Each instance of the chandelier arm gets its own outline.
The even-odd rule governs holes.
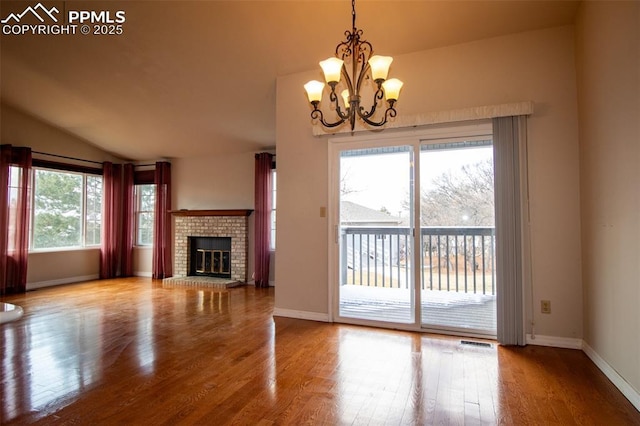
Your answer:
[[[385,112],[385,122],[386,122],[388,118],[395,118],[397,114],[397,112],[395,109],[393,100],[392,102],[391,100],[390,105]]]
[[[345,65],[343,63],[343,66],[341,72],[348,90],[350,96],[355,94],[356,96],[359,92],[359,86],[354,87],[353,83],[348,73]]]
[[[373,47],[368,41],[364,40],[359,43],[358,50],[359,57],[356,63],[362,63],[361,68],[359,73],[357,76],[357,80],[356,85],[358,93],[363,81],[367,77],[370,66],[368,62],[373,53]],[[354,74],[356,71],[354,65]],[[355,73],[354,76],[355,79]]]
[[[378,102],[383,99],[384,93],[382,89],[380,84],[378,84],[378,88],[373,97],[373,102],[370,111],[364,112],[364,108],[360,107],[358,114],[363,120],[373,116],[377,109]]]
[[[315,109],[311,111],[311,118],[315,120],[319,120],[322,124],[324,126],[330,128],[336,127],[344,123],[346,120],[345,118],[341,118],[341,119],[335,122],[331,123],[327,122],[324,118],[324,116],[321,110],[317,108],[315,108]]]
[[[373,126],[379,127],[383,125],[387,122],[387,116],[385,113],[385,116],[378,122],[373,121],[366,117],[360,114],[358,114],[363,121],[367,124]]]
[[[345,31],[345,40],[341,42],[336,46],[335,53],[335,57],[344,60],[348,57],[351,56],[352,52],[350,45],[353,38],[353,34],[349,31]]]
[[[358,114],[363,121],[368,124],[372,126],[379,127],[384,125],[388,122],[389,118],[396,118],[397,112],[394,107],[394,101],[389,101],[389,106],[386,110],[384,116],[381,120],[377,122],[369,119],[370,115],[364,115],[360,113]],[[375,106],[372,109],[373,112],[375,110]]]
[[[335,91],[336,84],[334,82],[332,85],[331,83],[330,102],[331,102],[335,105],[335,109],[338,116],[342,121],[341,122],[341,123],[345,121],[349,118],[350,114],[349,113],[348,107],[346,104],[345,107],[346,111],[343,113],[339,103],[338,101],[338,97]]]
[[[342,108],[340,108],[340,104],[338,102],[338,96],[334,93],[336,92],[332,92],[329,96],[329,100],[334,104],[336,109],[336,113],[341,120],[340,123],[344,123],[347,118],[349,118],[349,113],[348,109],[344,112],[342,112]],[[349,107],[344,107],[347,108]]]
[[[370,69],[370,65],[366,62],[365,62],[358,76],[356,84],[357,90],[359,92],[363,82],[367,77],[367,73]]]

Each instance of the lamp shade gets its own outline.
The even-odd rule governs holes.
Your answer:
[[[308,98],[311,103],[315,101],[320,103],[322,96],[323,89],[325,84],[317,80],[313,80],[306,83],[304,87],[307,93]]]
[[[344,102],[345,108],[349,108],[350,106],[350,96],[349,91],[345,89],[341,93],[341,97],[342,97]]]
[[[331,57],[319,63],[324,73],[326,83],[336,82],[336,83],[340,81],[341,73],[343,62],[341,59],[335,57]]]
[[[382,85],[385,94],[385,98],[389,101],[397,101],[398,97],[399,97],[399,93],[403,85],[403,82],[395,78],[391,78],[393,79],[386,80]]]
[[[374,81],[379,80],[386,80],[388,75],[389,69],[393,59],[392,57],[386,56],[375,55],[370,58],[368,62],[371,68],[372,77]]]

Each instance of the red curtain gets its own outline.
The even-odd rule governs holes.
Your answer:
[[[156,187],[154,230],[153,265],[152,276],[155,279],[167,278],[172,276],[171,231],[170,213],[171,207],[171,165],[167,162],[157,162],[155,171],[154,180]]]
[[[100,268],[100,279],[115,278],[118,274],[121,244],[120,237],[121,214],[122,210],[121,206],[122,194],[122,165],[105,162],[103,165],[103,199]]]
[[[256,287],[269,287],[269,280],[270,246],[271,222],[272,170],[273,155],[268,153],[260,153],[255,156],[255,254],[254,258],[255,268],[254,278]]]
[[[30,148],[7,145],[0,145],[0,295],[26,292],[28,253],[28,237],[31,197],[31,188],[32,160]]]
[[[127,277],[133,276],[133,252],[135,225],[135,192],[134,179],[135,173],[133,164],[129,163],[124,165],[124,174],[122,180],[123,187],[122,210],[122,250],[120,264],[121,271],[120,276]]]

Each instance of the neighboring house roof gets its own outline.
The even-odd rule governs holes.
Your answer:
[[[351,223],[375,225],[378,224],[391,224],[396,225],[402,222],[402,218],[394,216],[382,211],[376,210],[348,201],[341,201],[340,218],[342,223]]]

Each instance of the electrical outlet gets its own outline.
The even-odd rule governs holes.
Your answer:
[[[546,314],[550,314],[551,312],[551,302],[548,300],[541,300],[541,313]]]

